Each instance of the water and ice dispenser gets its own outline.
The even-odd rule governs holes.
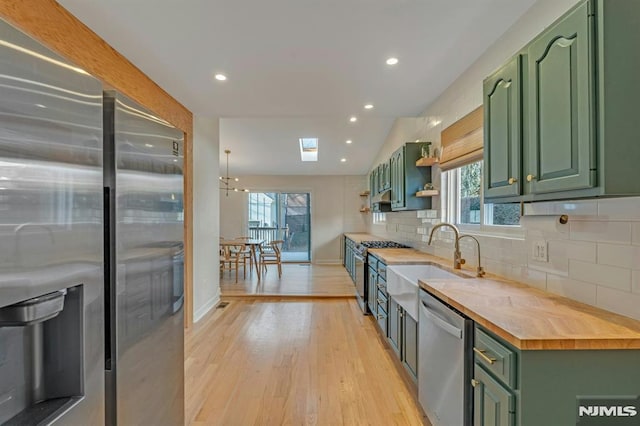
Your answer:
[[[49,424],[80,400],[83,394],[83,287],[81,285],[49,293],[0,308],[0,401],[0,425]]]

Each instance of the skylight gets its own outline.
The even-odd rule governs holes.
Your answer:
[[[317,161],[318,155],[318,138],[299,138],[300,150],[301,155],[301,159],[303,162],[310,161]]]

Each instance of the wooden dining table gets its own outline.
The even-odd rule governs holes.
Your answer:
[[[251,257],[256,270],[258,281],[262,280],[261,279],[261,272],[258,263],[257,252],[256,254],[257,247],[264,243],[264,240],[258,239],[233,239],[227,240],[222,238],[219,243],[221,247],[224,247],[242,245],[249,246],[251,251]],[[250,265],[251,267],[251,260]]]

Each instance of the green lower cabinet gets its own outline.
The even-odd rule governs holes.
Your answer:
[[[402,328],[403,331],[402,336],[402,361],[404,366],[413,378],[417,381],[418,361],[418,322],[404,311],[402,318],[403,325]]]
[[[476,363],[474,366],[474,389],[473,393],[474,397],[474,426],[513,426],[515,423],[515,397],[509,389],[496,380],[488,373],[483,368],[480,364]]]
[[[621,404],[614,398],[640,395],[640,369],[638,365],[640,350],[519,350],[476,324],[473,358],[473,420],[475,426],[524,426],[594,424],[606,425],[608,423],[588,423],[589,418],[579,424],[578,407],[579,397],[608,397],[612,406]],[[640,424],[631,422],[622,424]]]
[[[401,308],[399,304],[393,298],[389,298],[388,324],[387,337],[390,344],[393,350],[399,355],[401,351],[400,348],[400,341],[402,332],[401,329]]]
[[[388,304],[389,308],[388,315],[388,320],[387,339],[391,347],[412,379],[417,382],[418,362],[418,322],[408,314],[397,302],[393,297],[388,297]]]

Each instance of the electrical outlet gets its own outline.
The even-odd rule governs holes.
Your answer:
[[[549,262],[548,255],[548,245],[547,241],[543,240],[536,240],[533,244],[533,257],[532,255],[533,260],[540,262]]]

